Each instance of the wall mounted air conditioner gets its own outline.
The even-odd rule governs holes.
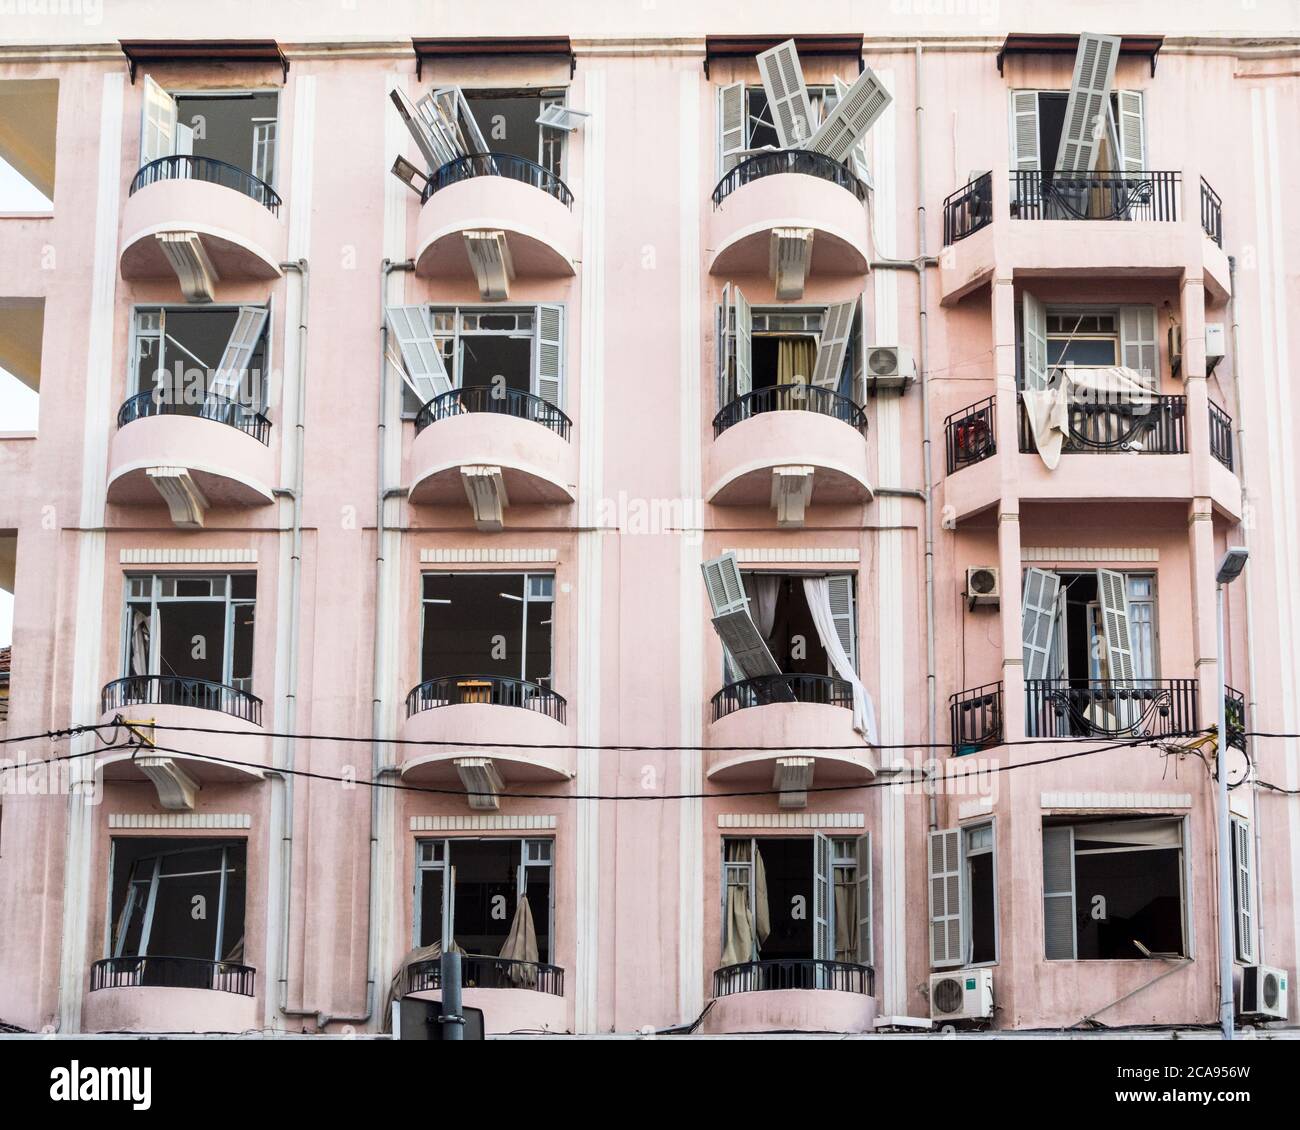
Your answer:
[[[966,568],[966,588],[965,593],[971,609],[979,605],[996,607],[1000,601],[1000,577],[998,568],[991,566],[977,566]]]
[[[1226,331],[1223,323],[1205,323],[1205,355],[1207,375],[1212,374],[1219,362],[1225,356]],[[1168,332],[1168,351],[1172,373],[1177,377],[1181,370],[1183,348],[1182,327],[1178,325],[1171,325]]]
[[[1268,1020],[1284,1020],[1288,1019],[1287,975],[1285,970],[1259,965],[1247,965],[1242,968],[1237,1001],[1237,1013],[1238,1017]]]
[[[994,1008],[991,968],[957,970],[931,975],[929,984],[930,1016],[935,1023],[964,1020],[987,1020],[992,1018]]]
[[[866,355],[866,382],[869,390],[892,389],[904,390],[916,380],[916,369],[911,349],[905,346],[875,344],[868,347]]]

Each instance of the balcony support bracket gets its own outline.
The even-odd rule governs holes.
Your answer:
[[[160,804],[169,811],[194,811],[196,804],[197,796],[201,786],[171,757],[155,755],[139,755],[134,762],[154,785],[157,791]]]
[[[771,505],[775,509],[778,526],[784,528],[801,528],[804,524],[805,512],[811,497],[815,467],[804,465],[774,467],[771,497]]]
[[[779,791],[779,808],[784,809],[801,809],[806,807],[808,802],[807,790],[811,787],[814,775],[815,761],[810,757],[785,757],[776,759],[773,777],[773,787]]]
[[[481,298],[488,302],[500,302],[508,299],[510,286],[515,276],[513,264],[505,232],[498,230],[468,230],[462,233],[468,258],[480,291]]]
[[[146,469],[146,473],[168,506],[173,524],[182,529],[201,529],[204,525],[204,516],[209,503],[199,487],[192,478],[188,469],[180,467],[151,467]]]
[[[215,289],[219,276],[209,258],[199,235],[194,232],[158,232],[155,237],[163,254],[177,275],[183,296],[188,303],[211,303],[215,296]]]
[[[489,758],[459,758],[454,760],[454,765],[466,790],[469,807],[474,810],[497,811],[500,807],[500,794],[504,786],[504,780],[494,761]]]
[[[773,228],[770,237],[769,274],[775,286],[776,297],[780,300],[802,300],[810,264],[814,232],[809,228]]]
[[[503,511],[509,504],[501,468],[497,466],[472,465],[460,467],[462,479],[473,514],[476,528],[483,532],[499,532],[503,527]]]

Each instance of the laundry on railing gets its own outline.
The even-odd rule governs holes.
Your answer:
[[[1154,382],[1135,369],[1123,366],[1105,366],[1091,367],[1072,366],[1059,370],[1053,383],[1045,389],[1024,389],[1021,394],[1036,449],[1049,470],[1056,469],[1071,426],[1071,413],[1080,409],[1093,413],[1113,413],[1118,416],[1140,417],[1151,415],[1157,399]]]

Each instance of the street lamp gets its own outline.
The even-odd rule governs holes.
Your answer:
[[[1224,636],[1224,588],[1238,578],[1245,567],[1249,551],[1242,546],[1228,549],[1218,566],[1216,584],[1218,714],[1217,737],[1217,836],[1218,845],[1220,1019],[1223,1039],[1233,1039],[1234,1015],[1233,970],[1233,913],[1230,826],[1227,778],[1227,738],[1226,659]]]

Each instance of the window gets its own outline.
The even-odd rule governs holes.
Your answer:
[[[0,433],[36,432],[39,423],[45,302],[43,298],[0,296]],[[3,177],[0,172],[0,192]]]
[[[427,573],[422,576],[422,606],[421,681],[458,676],[489,676],[515,678],[550,687],[552,682],[554,574],[548,573]]]
[[[998,939],[994,824],[988,822],[930,833],[929,873],[931,934],[931,964],[936,968],[995,963],[998,959]]]
[[[124,676],[167,676],[201,679],[251,692],[256,588],[255,573],[223,575],[162,574],[128,576],[122,657]]]
[[[141,166],[163,157],[188,154],[217,161],[254,176],[268,186],[274,186],[277,175],[277,141],[278,91],[209,91],[173,94],[162,89],[149,75],[144,78]]]
[[[1049,307],[1047,313],[1047,358],[1050,365],[1106,366],[1119,364],[1119,337],[1116,313],[1110,312],[1092,312],[1084,311],[1065,313]]]
[[[59,83],[57,79],[10,79],[0,80],[0,214],[39,214],[52,212],[55,178]]]
[[[746,132],[744,149],[779,148],[779,138],[771,115],[766,89],[761,85],[746,85],[744,89]],[[838,100],[836,88],[830,85],[806,86],[815,122],[820,123]]]
[[[1149,304],[1127,304],[1116,307],[1090,306],[1046,306],[1030,292],[1022,291],[1018,321],[1022,347],[1018,354],[1018,387],[1036,389],[1059,386],[1065,366],[1081,367],[1085,372],[1074,375],[1073,384],[1088,392],[1091,401],[1147,398],[1158,390],[1160,379],[1159,350],[1156,338],[1156,308]],[[1129,382],[1101,379],[1106,374],[1088,374],[1086,369],[1119,365],[1135,371],[1138,390]]]
[[[1044,822],[1043,833],[1045,953],[1046,959],[1115,960],[1187,956],[1185,902],[1184,821],[1133,817],[1065,823]]]
[[[1026,172],[1055,169],[1065,123],[1069,91],[1019,90],[1011,92],[1011,168]],[[1139,172],[1145,168],[1145,136],[1143,93],[1139,91],[1111,91],[1109,99],[1109,112],[1101,138],[1095,170],[1100,173],[1134,170]]]
[[[264,306],[226,307],[138,307],[133,320],[130,384],[133,395],[152,393],[160,402],[176,406],[177,410],[209,414],[212,403],[218,398],[238,403],[261,413],[267,405],[266,369],[268,309]]]
[[[1255,961],[1255,940],[1253,859],[1254,855],[1250,824],[1241,818],[1231,817],[1231,843],[1235,921],[1234,936],[1234,948],[1236,961],[1248,963]]]
[[[466,91],[465,96],[468,106],[491,153],[514,155],[535,162],[554,176],[563,179],[562,161],[567,133],[564,129],[542,126],[536,121],[548,106],[564,106],[565,91],[552,89],[537,91],[486,90]]]

